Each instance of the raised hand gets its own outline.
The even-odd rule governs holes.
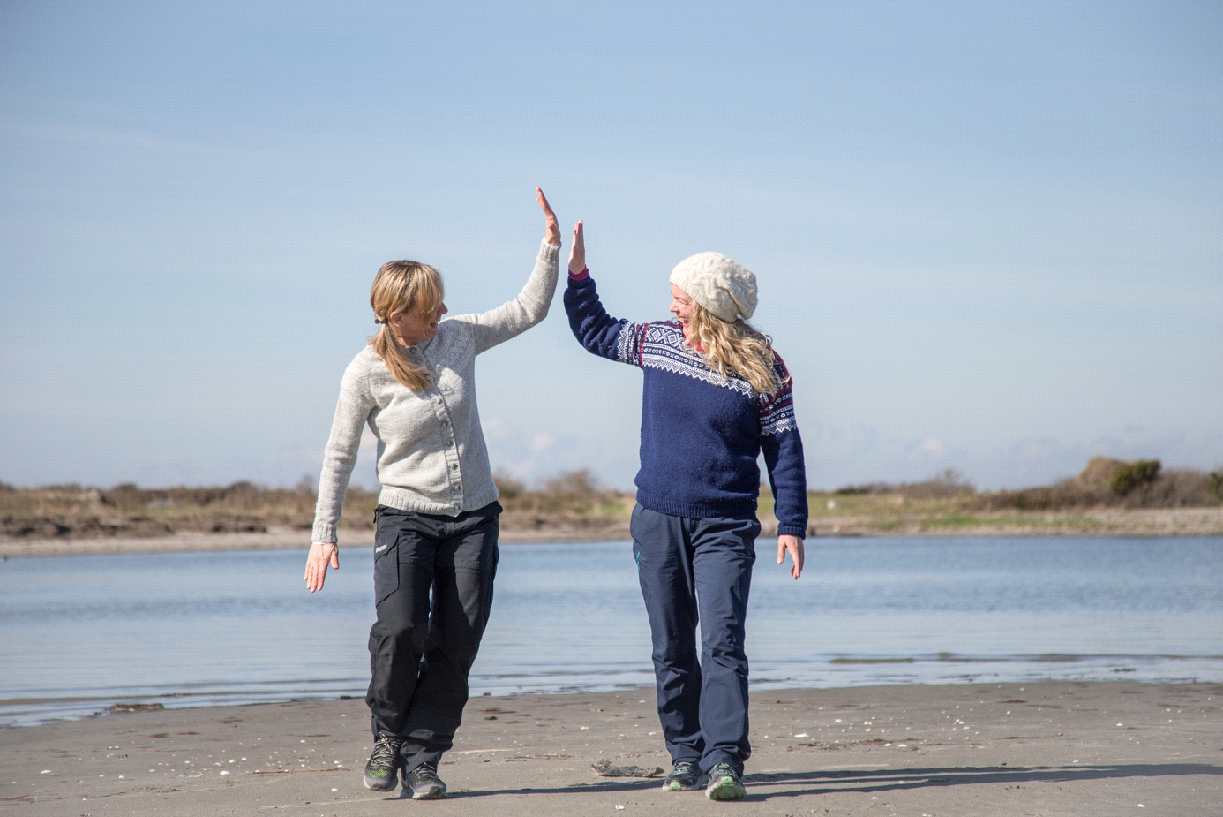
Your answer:
[[[574,237],[568,264],[568,271],[574,275],[578,275],[586,268],[583,229],[583,221],[578,221],[574,227]]]
[[[536,187],[537,201],[544,212],[545,216],[545,237],[548,244],[554,246],[560,246],[561,242],[561,235],[559,227],[559,223],[541,188]]]

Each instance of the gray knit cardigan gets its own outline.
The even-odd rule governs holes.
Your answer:
[[[378,502],[396,509],[451,516],[482,507],[498,499],[476,404],[474,356],[525,331],[546,318],[557,283],[559,248],[543,242],[527,284],[515,298],[489,312],[457,316],[441,321],[436,337],[408,348],[409,359],[433,372],[433,385],[424,391],[411,391],[397,381],[368,344],[346,368],[323,463],[311,541],[323,543],[338,542],[336,527],[364,428],[367,424],[377,439],[377,474],[381,487]]]

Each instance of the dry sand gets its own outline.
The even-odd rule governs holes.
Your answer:
[[[370,747],[367,708],[357,700],[147,711],[0,731],[0,816],[75,815],[404,815],[677,815],[735,811],[765,815],[1125,815],[1190,817],[1223,814],[1223,685],[1148,685],[1120,682],[951,686],[903,686],[758,692],[752,696],[752,736],[755,752],[747,767],[748,799],[740,803],[712,803],[700,793],[663,793],[656,778],[600,776],[591,766],[601,761],[648,770],[669,765],[648,690],[472,699],[455,745],[440,769],[452,793],[446,801],[415,802],[363,789],[360,773]]]

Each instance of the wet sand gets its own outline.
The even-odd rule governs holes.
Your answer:
[[[441,765],[452,796],[446,801],[407,802],[362,788],[361,770],[369,751],[368,711],[360,699],[116,713],[83,721],[0,730],[0,815],[304,815],[492,814],[525,817],[541,815],[688,815],[730,810],[763,815],[1177,815],[1223,815],[1223,684],[1153,685],[1120,682],[876,687],[758,692],[752,697],[753,756],[747,767],[748,799],[740,804],[711,803],[701,793],[660,791],[658,778],[601,775],[592,767],[602,761],[643,774],[668,765],[652,703],[652,690],[477,698],[470,702],[454,748]]]

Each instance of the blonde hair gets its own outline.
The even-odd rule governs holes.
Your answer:
[[[689,324],[688,344],[697,347],[709,368],[725,377],[736,375],[747,381],[757,393],[771,394],[783,384],[774,369],[776,358],[771,346],[771,339],[743,320],[727,322],[693,300],[693,312]]]
[[[371,288],[370,301],[376,322],[382,325],[369,342],[396,380],[410,390],[417,391],[427,389],[432,383],[432,374],[427,368],[413,363],[407,359],[389,324],[391,316],[398,313],[431,312],[440,305],[444,297],[444,288],[440,273],[429,265],[413,261],[393,261],[385,264],[378,270]]]

